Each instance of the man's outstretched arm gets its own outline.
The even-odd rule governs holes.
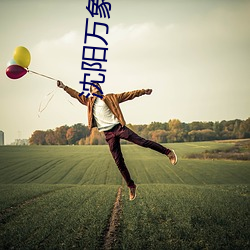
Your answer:
[[[81,103],[84,105],[87,105],[87,98],[83,95],[82,94],[79,98],[79,92],[78,92],[75,90],[63,84],[64,83],[58,80],[57,82],[57,86],[60,88],[63,88],[71,97],[75,98]]]
[[[144,95],[144,94],[149,95],[152,93],[152,89],[144,89],[140,90],[137,90],[129,92],[126,92],[119,94],[116,95],[118,99],[119,103],[134,99],[136,97],[138,97]]]

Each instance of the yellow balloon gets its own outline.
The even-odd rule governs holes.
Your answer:
[[[25,67],[23,68],[28,68],[29,65],[31,60],[31,56],[30,53],[27,48],[23,47],[24,46],[20,46],[16,48],[15,48],[14,52],[13,57],[16,63],[20,66]]]

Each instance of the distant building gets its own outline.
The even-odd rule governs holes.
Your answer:
[[[4,132],[2,131],[0,131],[0,146],[4,145]]]

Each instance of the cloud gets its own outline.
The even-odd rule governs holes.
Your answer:
[[[81,35],[76,31],[69,31],[60,36],[53,39],[45,39],[41,41],[32,48],[31,49],[32,58],[32,62],[30,67],[38,70],[39,71],[54,75],[59,77],[61,74],[64,78],[68,74],[69,76],[69,72],[74,75],[80,73],[80,69],[82,53],[83,39]]]
[[[56,48],[62,49],[73,48],[71,47],[78,43],[79,39],[79,34],[75,31],[70,31],[64,34],[60,37],[52,39],[43,40],[34,46],[34,51],[36,51],[38,53],[43,53],[47,50],[53,50]]]

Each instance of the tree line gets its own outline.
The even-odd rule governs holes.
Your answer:
[[[207,141],[214,140],[239,139],[250,138],[250,118],[244,120],[237,119],[228,121],[204,122],[196,121],[189,123],[182,122],[177,119],[172,119],[167,122],[152,122],[148,125],[135,125],[129,124],[126,126],[144,138],[155,141],[159,143],[182,142]],[[63,125],[54,129],[50,129],[46,131],[38,130],[34,131],[29,140],[30,145],[100,145],[106,143],[105,138],[103,133],[99,133],[96,128],[90,131],[84,124],[79,123],[72,126]],[[122,143],[127,143],[126,141],[122,141]]]

